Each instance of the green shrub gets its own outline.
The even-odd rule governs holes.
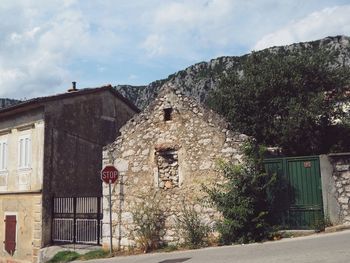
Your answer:
[[[110,256],[110,255],[109,251],[101,249],[96,250],[90,251],[79,257],[80,260],[88,260],[101,258],[105,258]]]
[[[134,233],[136,234],[136,242],[141,248],[145,253],[158,248],[160,244],[161,235],[159,234],[164,227],[164,221],[163,212],[160,208],[160,199],[158,196],[157,192],[151,191],[148,193],[140,196],[140,201],[132,207],[133,220],[135,225]]]
[[[54,257],[46,263],[63,263],[72,261],[78,259],[80,255],[76,252],[72,251],[61,251],[57,253],[56,253]]]
[[[207,239],[210,228],[202,222],[198,214],[195,210],[193,206],[188,206],[184,205],[183,207],[181,216],[177,216],[177,226],[180,231],[180,233],[183,237],[185,241],[185,245],[191,248],[196,248],[207,245]]]
[[[171,252],[175,251],[179,249],[179,247],[175,245],[165,245],[159,249],[158,248],[158,252]]]
[[[223,214],[223,219],[217,225],[217,229],[220,234],[220,242],[223,244],[242,243],[246,243],[268,239],[271,228],[271,218],[268,212],[274,209],[272,207],[274,187],[276,184],[276,176],[266,174],[263,170],[263,161],[262,156],[265,148],[258,146],[251,142],[245,144],[244,149],[245,156],[243,165],[234,165],[230,163],[220,162],[220,168],[226,180],[226,184],[217,185],[212,188],[204,187],[205,191],[209,194],[209,198],[216,207]]]

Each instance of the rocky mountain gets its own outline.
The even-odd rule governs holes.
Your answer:
[[[15,104],[20,103],[21,101],[13,99],[4,98],[0,98],[0,109],[3,108],[8,107]]]
[[[136,104],[141,109],[147,106],[157,95],[162,85],[167,82],[177,84],[183,94],[194,97],[198,102],[205,102],[208,95],[211,90],[215,90],[220,82],[220,78],[228,72],[232,70],[238,69],[241,64],[249,54],[238,57],[236,56],[226,56],[213,59],[208,62],[201,62],[170,75],[165,79],[155,81],[145,86],[117,85],[116,89]],[[333,37],[328,37],[315,41],[298,43],[286,46],[272,47],[268,49],[272,52],[279,49],[292,50],[310,50],[323,49],[336,51],[338,62],[345,65],[350,66],[350,37],[344,36],[337,36]]]

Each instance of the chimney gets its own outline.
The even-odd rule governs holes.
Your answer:
[[[68,88],[68,92],[73,92],[77,91],[76,84],[76,82],[74,81],[72,82],[72,86],[69,90]]]

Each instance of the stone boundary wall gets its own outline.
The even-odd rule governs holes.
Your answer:
[[[350,224],[350,157],[350,153],[337,153],[335,154],[321,155],[320,158],[321,173],[322,185],[323,199],[324,211],[326,220],[330,220],[331,223],[335,225],[342,224]]]

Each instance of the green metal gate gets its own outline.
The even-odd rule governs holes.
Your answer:
[[[279,218],[279,222],[283,227],[291,229],[314,229],[324,220],[323,210],[321,182],[319,156],[312,156],[310,157],[300,157],[268,159],[265,160],[265,169],[270,173],[276,173],[281,180],[285,182],[285,189],[279,198],[280,202]]]

